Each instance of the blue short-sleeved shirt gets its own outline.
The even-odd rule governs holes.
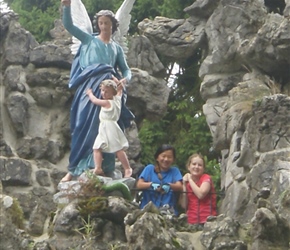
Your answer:
[[[141,178],[145,180],[143,181],[149,182],[158,183],[161,185],[168,183],[174,183],[178,181],[182,181],[182,176],[180,171],[177,167],[173,166],[168,169],[168,171],[161,171],[162,179],[162,180],[159,179],[157,174],[154,170],[154,165],[152,164],[148,164],[144,169],[141,174],[140,173],[139,179]],[[153,190],[150,188],[146,190],[143,190],[143,197],[141,203],[140,208],[142,208],[151,201],[155,204],[158,208],[163,206],[164,205],[168,204],[169,206],[174,208],[176,213],[177,213],[176,208],[177,199],[176,201],[176,195],[172,190],[167,193],[162,194]]]

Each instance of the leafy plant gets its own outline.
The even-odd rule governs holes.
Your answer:
[[[110,249],[109,247],[110,250],[115,250],[123,248],[122,247],[122,245],[117,243],[115,244],[109,244]]]
[[[103,196],[104,192],[102,188],[103,186],[103,182],[92,172],[88,170],[84,172],[86,173],[85,174],[88,179],[85,181],[81,181],[80,183],[81,187],[79,191],[74,195],[77,197],[86,198],[99,196]]]
[[[83,217],[89,216],[90,214],[102,212],[106,211],[108,207],[108,200],[106,197],[102,197],[98,196],[99,197],[94,197],[82,199],[83,200],[78,201],[77,206],[78,204],[78,209],[80,213]]]
[[[285,190],[280,194],[279,199],[279,201],[282,206],[286,208],[289,207],[290,207],[290,188],[289,188]]]
[[[31,241],[28,245],[28,249],[31,250],[33,250],[35,246],[35,242],[33,241]]]
[[[19,21],[23,28],[31,32],[38,42],[42,42],[46,40],[50,40],[51,38],[48,32],[53,28],[55,20],[60,18],[60,10],[59,12],[60,0],[41,1],[37,1],[29,0],[31,1],[23,0],[8,0],[8,4],[13,11],[19,14]]]
[[[94,242],[93,243],[93,238],[100,235],[100,233],[96,233],[94,229],[91,219],[89,214],[86,221],[84,218],[81,218],[83,223],[83,227],[81,227],[77,229],[75,229],[76,232],[82,236],[86,243],[84,244],[86,245],[81,247],[84,249],[91,249],[92,246]]]
[[[18,228],[23,229],[24,225],[24,216],[23,211],[20,205],[18,200],[15,198],[13,198],[13,202],[12,204],[7,210],[8,213],[11,218],[13,224],[17,226]]]
[[[74,230],[81,235],[82,235],[85,240],[89,238],[90,237],[91,237],[93,231],[93,227],[90,220],[90,216],[89,215],[87,220],[86,220],[83,218],[81,218],[83,223],[83,227],[82,227]]]

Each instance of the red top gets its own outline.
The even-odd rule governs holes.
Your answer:
[[[199,188],[203,182],[209,182],[211,187],[209,193],[201,200],[200,201],[197,197],[193,192],[188,181],[186,184],[187,196],[187,209],[188,223],[191,224],[204,224],[206,221],[208,216],[212,215],[216,216],[217,214],[216,203],[216,195],[213,183],[211,177],[207,174],[203,174],[200,178],[196,183]]]

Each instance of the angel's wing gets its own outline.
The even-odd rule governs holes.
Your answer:
[[[91,21],[84,5],[81,0],[72,0],[71,3],[71,14],[74,25],[76,26],[85,32],[91,34],[93,33],[93,29]],[[81,43],[77,38],[73,37],[72,40],[73,43],[71,47],[72,54],[76,54],[77,51]]]
[[[131,20],[131,16],[130,13],[134,4],[135,0],[124,0],[124,1],[120,7],[117,11],[115,16],[118,21],[119,21],[119,25],[118,29],[115,33],[113,37],[114,40],[120,44],[123,48],[125,54],[127,53],[128,49],[125,36],[127,35],[129,29],[129,25]]]

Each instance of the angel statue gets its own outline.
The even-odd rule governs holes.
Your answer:
[[[114,16],[111,10],[102,10],[95,14],[93,23],[97,33],[93,34],[93,27],[84,5],[81,0],[61,0],[63,8],[63,14],[62,18],[64,26],[73,37],[73,44],[71,47],[72,52],[75,56],[72,64],[70,76],[69,87],[76,89],[70,112],[71,148],[69,159],[68,173],[62,178],[61,182],[71,181],[74,176],[78,176],[87,169],[94,168],[94,163],[92,155],[94,141],[98,133],[99,125],[99,118],[100,106],[94,105],[85,94],[87,89],[92,89],[93,93],[96,97],[101,98],[101,91],[99,87],[100,83],[106,79],[113,79],[117,84],[127,85],[131,78],[131,71],[127,64],[124,51],[127,51],[121,45],[124,41],[124,37],[128,30],[131,17],[130,12],[134,4],[135,0],[125,0]],[[134,116],[125,104],[127,95],[124,88],[122,99],[121,114],[118,123],[122,130],[130,126]],[[111,153],[103,153],[102,169],[103,173],[96,173],[107,175],[111,173],[115,170],[115,154]],[[119,39],[120,42],[115,41]]]

